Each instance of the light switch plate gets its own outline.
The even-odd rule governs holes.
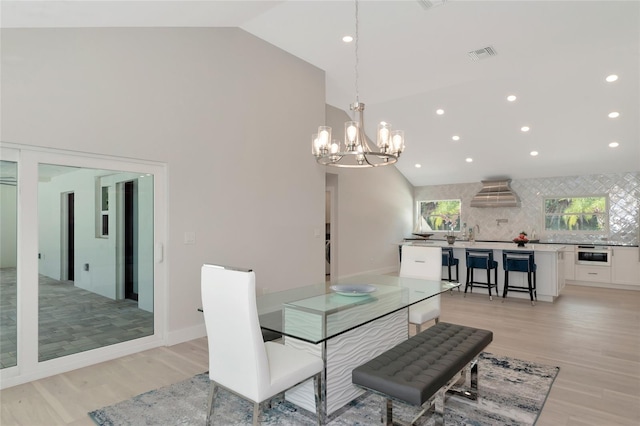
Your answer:
[[[195,232],[191,231],[184,233],[184,244],[195,244],[196,239],[195,234]]]

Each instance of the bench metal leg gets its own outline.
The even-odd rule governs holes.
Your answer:
[[[434,420],[434,426],[444,426],[445,397],[446,391],[445,387],[438,390],[435,396],[434,403],[434,411],[432,415]]]
[[[388,426],[397,425],[414,425],[425,413],[430,412],[433,418],[435,426],[444,426],[444,421],[445,401],[447,393],[463,397],[475,401],[478,397],[478,357],[476,357],[454,376],[427,401],[421,406],[422,410],[412,419],[410,423],[406,423],[393,419],[393,398],[379,392],[365,388],[371,392],[382,396],[381,413],[381,423]],[[399,400],[402,403],[407,403]]]
[[[389,426],[393,426],[393,402],[390,398],[385,398],[382,405],[381,416],[381,421],[383,425]]]

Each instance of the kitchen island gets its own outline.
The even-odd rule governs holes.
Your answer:
[[[459,259],[460,287],[463,292],[466,280],[466,272],[465,249],[470,248],[490,249],[494,251],[494,260],[498,262],[498,295],[501,299],[504,286],[504,270],[502,264],[502,250],[529,251],[534,251],[535,261],[537,268],[537,295],[538,301],[553,302],[560,294],[565,285],[564,272],[564,246],[556,244],[527,243],[524,247],[519,247],[514,243],[507,242],[457,241],[452,245],[448,244],[445,240],[435,240],[426,239],[422,240],[404,240],[399,246],[407,245],[431,247],[436,246],[453,248],[455,258]],[[526,273],[510,273],[509,284],[516,286],[526,286]],[[509,292],[507,298],[520,298],[529,299],[529,294]],[[479,293],[488,294],[488,290],[474,286],[473,293]]]

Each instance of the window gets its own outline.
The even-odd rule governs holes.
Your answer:
[[[419,201],[417,206],[418,210],[418,219],[417,230],[421,232],[430,231],[461,231],[460,219],[461,213],[461,202],[458,198],[454,200],[437,200]]]
[[[603,232],[607,230],[608,219],[607,196],[593,196],[589,197],[555,198],[544,198],[544,222],[545,230],[552,231],[573,231],[596,232]]]

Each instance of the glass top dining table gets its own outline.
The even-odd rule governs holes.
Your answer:
[[[317,344],[378,319],[457,287],[460,283],[383,275],[359,275],[265,294],[257,298],[257,303],[260,325],[263,329],[310,343]]]

